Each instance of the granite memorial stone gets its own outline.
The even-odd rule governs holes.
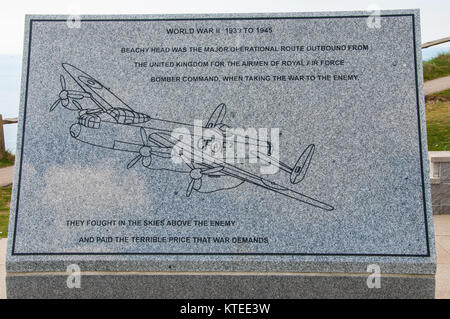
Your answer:
[[[18,140],[7,255],[7,293],[9,298],[44,297],[260,298],[337,297],[434,297],[435,254],[429,185],[418,9],[375,12],[361,12],[135,16],[26,16],[26,24]]]

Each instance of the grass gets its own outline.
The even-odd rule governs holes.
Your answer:
[[[6,151],[5,156],[1,158],[0,159],[0,168],[6,167],[9,166],[14,165],[15,156],[10,151]]]
[[[423,63],[423,67],[424,79],[426,81],[446,76],[450,75],[450,52],[445,54],[441,54],[434,58],[430,60]]]
[[[8,228],[9,214],[0,214],[0,238],[7,238],[8,232]]]
[[[0,238],[6,238],[8,234],[9,208],[10,204],[11,192],[12,186],[6,187],[0,187]],[[15,156],[10,151],[6,151],[5,155],[0,160],[0,168],[9,166],[14,165]]]
[[[13,187],[10,186],[6,187],[0,187],[0,238],[6,238],[8,233],[8,228],[9,212],[11,193],[12,188]]]
[[[447,90],[432,94],[427,96],[426,98],[426,102],[435,102],[440,101],[444,102],[446,101],[450,101],[450,89],[448,90]]]
[[[444,91],[432,94],[426,97],[426,111],[427,125],[428,145],[429,151],[439,151],[450,150],[450,90]],[[423,66],[424,74],[424,80],[426,81],[450,75],[450,53],[445,54],[441,54],[431,60],[424,62]]]
[[[446,91],[445,90],[441,96],[438,92],[432,99],[427,98],[426,109],[427,125],[428,145],[429,151],[441,151],[450,150],[450,97],[446,98],[450,94],[450,90]]]

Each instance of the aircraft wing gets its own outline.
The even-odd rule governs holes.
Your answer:
[[[300,193],[287,188],[276,183],[253,174],[248,172],[244,170],[233,166],[227,163],[218,164],[224,167],[220,172],[237,178],[250,183],[267,189],[272,191],[313,206],[319,208],[329,211],[333,210],[333,207],[325,203]]]
[[[84,92],[89,93],[90,97],[95,104],[100,108],[105,111],[106,111],[112,108],[120,108],[127,109],[133,111],[129,106],[113,93],[94,78],[88,74],[72,65],[63,62],[62,66],[64,69],[70,76],[84,91]]]
[[[205,163],[213,167],[222,167],[219,174],[231,176],[241,180],[264,188],[291,198],[318,208],[329,211],[334,210],[332,206],[308,196],[287,188],[269,180],[263,178],[240,168],[238,168],[221,160],[218,161],[217,159],[194,149],[190,151],[191,156],[194,160],[196,159],[201,163]],[[155,133],[162,139],[176,147],[176,145],[169,134],[161,133]],[[186,152],[186,149],[182,150]]]
[[[172,148],[174,144],[169,140],[169,141],[165,138],[160,136],[159,133],[151,133],[149,136],[149,141],[160,147],[168,148]]]
[[[171,152],[172,145],[166,146],[156,140],[151,136],[155,134],[148,136],[146,130],[141,127],[140,130],[141,143],[135,143],[127,141],[114,140],[113,149],[118,150],[137,153],[145,157],[156,156],[169,159],[172,157]]]

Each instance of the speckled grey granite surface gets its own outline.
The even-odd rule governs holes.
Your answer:
[[[422,70],[421,59],[419,14],[416,10],[382,11],[380,28],[368,28],[366,12],[134,16],[83,16],[80,28],[68,28],[65,16],[26,16],[21,107],[7,259],[7,272],[65,271],[67,264],[78,263],[83,271],[244,271],[341,272],[364,273],[368,264],[377,263],[385,273],[412,274],[435,274],[435,254],[428,172]],[[139,163],[127,170],[127,165],[135,154],[95,146],[71,137],[69,129],[77,121],[78,113],[59,106],[48,112],[61,90],[60,75],[64,75],[67,89],[80,89],[67,72],[67,63],[83,71],[104,85],[130,107],[151,117],[192,124],[199,119],[205,124],[217,105],[224,102],[228,111],[223,122],[231,127],[280,128],[280,159],[291,167],[309,144],[315,144],[315,152],[306,177],[300,184],[290,184],[289,175],[281,171],[267,178],[296,192],[312,197],[335,208],[329,212],[256,185],[245,183],[236,188],[207,194],[194,191],[189,197],[184,196],[190,179],[188,174],[148,169]],[[310,66],[136,67],[134,62],[236,61],[281,61],[344,60],[341,66]],[[67,220],[163,220],[223,220],[235,222],[233,226],[222,227],[172,226],[149,226],[67,227]],[[230,237],[229,244],[168,243],[79,243],[80,238],[89,236]],[[185,47],[324,46],[345,46],[341,51],[259,52],[229,53],[211,52],[173,52],[173,47]],[[122,125],[103,122],[101,131],[81,130],[89,138],[109,138],[141,144],[138,124],[131,133]],[[316,75],[316,81],[257,81],[225,82],[223,76]],[[151,82],[156,76],[218,76],[219,82]],[[337,81],[318,80],[317,75],[356,75],[357,80]],[[122,48],[170,48],[170,52],[123,53]],[[236,237],[267,237],[263,243],[245,244],[231,242]],[[273,29],[271,33],[226,33],[228,27],[230,31],[251,28]],[[194,34],[168,35],[167,28],[193,28]],[[220,34],[197,34],[197,28],[220,28]],[[84,108],[99,108],[84,99],[79,104]],[[351,51],[351,45],[367,45],[367,50]],[[166,122],[151,121],[164,130]],[[154,158],[155,167],[161,163]],[[208,187],[206,178],[202,187]]]
[[[147,298],[158,299],[175,298],[184,299],[203,298],[207,299],[216,298],[226,299],[241,298],[249,299],[284,298],[384,298],[430,298],[434,296],[435,283],[432,277],[405,278],[401,277],[382,277],[380,289],[368,289],[366,283],[366,277],[354,276],[318,276],[248,275],[161,275],[90,275],[81,277],[81,288],[68,289],[66,285],[67,276],[56,276],[40,275],[31,277],[23,276],[7,276],[7,296],[14,299],[31,298]]]

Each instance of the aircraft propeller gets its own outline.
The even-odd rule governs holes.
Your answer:
[[[181,156],[182,158],[190,169],[191,169],[190,174],[190,180],[186,193],[187,198],[191,195],[193,189],[198,191],[201,188],[202,184],[202,179],[203,175],[209,175],[220,172],[224,167],[222,166],[218,166],[211,168],[201,168],[195,167],[195,165],[191,162],[187,160],[184,156]]]
[[[171,158],[171,154],[170,151],[157,151],[162,147],[151,146],[145,129],[141,127],[140,132],[141,138],[143,145],[139,150],[139,154],[128,163],[127,166],[128,169],[132,168],[139,160],[142,160],[142,165],[145,167],[149,167],[152,162],[152,155],[165,158]]]
[[[76,101],[74,100],[84,99],[82,98],[91,96],[88,93],[84,92],[80,92],[66,89],[66,83],[65,79],[63,75],[61,75],[60,78],[61,89],[62,89],[59,94],[59,98],[52,104],[50,108],[50,112],[54,110],[58,104],[60,104],[64,107],[68,109],[73,110],[72,108],[68,107],[71,102],[74,106],[75,104],[76,109],[80,110],[82,109],[80,104]]]

